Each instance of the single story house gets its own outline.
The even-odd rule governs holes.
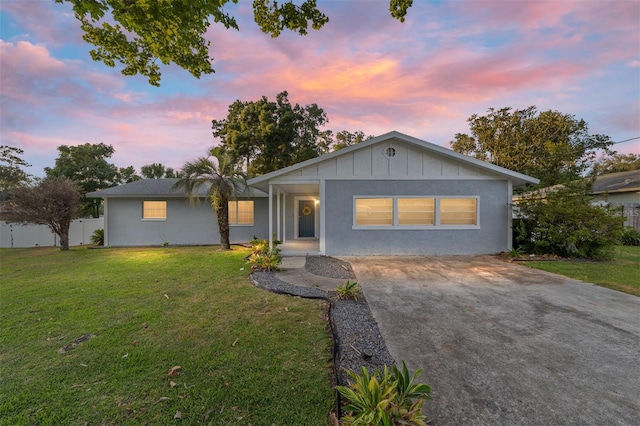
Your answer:
[[[405,255],[482,254],[509,251],[512,246],[512,191],[514,187],[538,183],[537,179],[469,157],[440,146],[394,131],[342,149],[248,180],[248,189],[230,204],[231,243],[245,242],[255,237],[285,241],[308,240],[317,242],[317,253],[327,255]],[[215,244],[219,242],[216,219],[207,199],[192,207],[181,192],[172,189],[175,179],[138,181],[88,194],[105,200],[105,245]]]

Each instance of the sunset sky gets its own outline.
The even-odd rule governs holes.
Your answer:
[[[125,77],[116,69],[92,61],[71,7],[48,0],[0,0],[0,144],[23,148],[25,160],[34,165],[26,171],[43,177],[43,166],[54,166],[58,146],[102,142],[113,146],[116,152],[110,161],[119,167],[136,166],[157,162],[176,168],[202,154],[216,142],[211,135],[211,119],[225,119],[228,106],[237,99],[249,101],[265,96],[274,101],[277,93],[287,89],[291,103],[317,103],[329,116],[329,130],[358,130],[374,136],[395,130],[447,147],[455,134],[468,132],[467,118],[474,113],[485,114],[488,108],[537,106],[540,111],[552,109],[587,120],[591,133],[603,133],[617,142],[640,136],[640,1],[483,1],[415,1],[404,24],[388,15],[388,0],[352,1],[318,0],[318,6],[331,20],[326,26],[303,37],[288,32],[276,39],[261,33],[254,22],[250,0],[226,8],[239,20],[240,32],[213,24],[207,35],[215,73],[197,79],[176,66],[162,67],[161,88],[150,86],[145,77]],[[620,153],[640,153],[640,139],[615,145]]]

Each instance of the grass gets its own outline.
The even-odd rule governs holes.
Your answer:
[[[289,424],[326,425],[333,400],[331,385],[331,340],[326,328],[326,306],[319,302],[272,294],[251,286],[243,259],[249,251],[218,252],[212,247],[182,248],[75,249],[65,252],[50,248],[0,250],[0,425],[50,425],[187,424],[272,425]],[[60,348],[84,334],[96,335],[65,354],[57,353]],[[173,366],[181,366],[180,375],[169,377],[168,372]]]
[[[640,297],[640,247],[635,246],[616,246],[613,260],[609,261],[552,261],[524,262],[525,265],[595,284],[634,295]]]

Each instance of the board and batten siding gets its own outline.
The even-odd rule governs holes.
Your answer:
[[[390,177],[399,178],[426,178],[430,179],[475,178],[492,178],[496,176],[487,171],[426,150],[420,147],[402,142],[386,141],[317,163],[286,174],[274,179],[274,183],[279,181],[315,178],[386,178]],[[385,157],[384,150],[389,147],[395,148],[395,156],[391,158]]]

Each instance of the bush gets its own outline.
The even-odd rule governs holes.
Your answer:
[[[103,246],[104,244],[104,229],[98,229],[93,232],[93,233],[90,238],[91,243],[96,245]]]
[[[618,244],[622,228],[623,218],[612,214],[604,208],[592,205],[588,192],[588,184],[581,182],[547,190],[545,197],[535,192],[523,198],[517,205],[524,219],[517,221],[517,242],[527,252],[539,254],[553,254],[564,257],[593,258],[610,258],[612,246]]]
[[[625,228],[622,232],[620,237],[620,241],[623,245],[628,246],[640,246],[640,231],[633,228]]]
[[[278,271],[282,259],[280,254],[280,250],[277,246],[282,242],[275,240],[273,242],[273,248],[269,251],[269,241],[265,239],[255,239],[251,241],[252,253],[249,257],[247,262],[250,264],[252,269],[257,269],[269,271]]]
[[[350,426],[361,425],[365,426],[392,425],[425,426],[426,416],[421,412],[425,400],[430,399],[431,388],[427,384],[415,383],[416,378],[421,374],[421,370],[417,370],[412,377],[409,374],[406,366],[403,360],[401,370],[394,365],[390,373],[386,365],[382,373],[376,371],[371,375],[365,367],[361,367],[361,374],[346,370],[351,379],[348,386],[336,386],[339,392],[345,399],[347,404],[343,408],[347,414],[342,418],[341,423]]]

